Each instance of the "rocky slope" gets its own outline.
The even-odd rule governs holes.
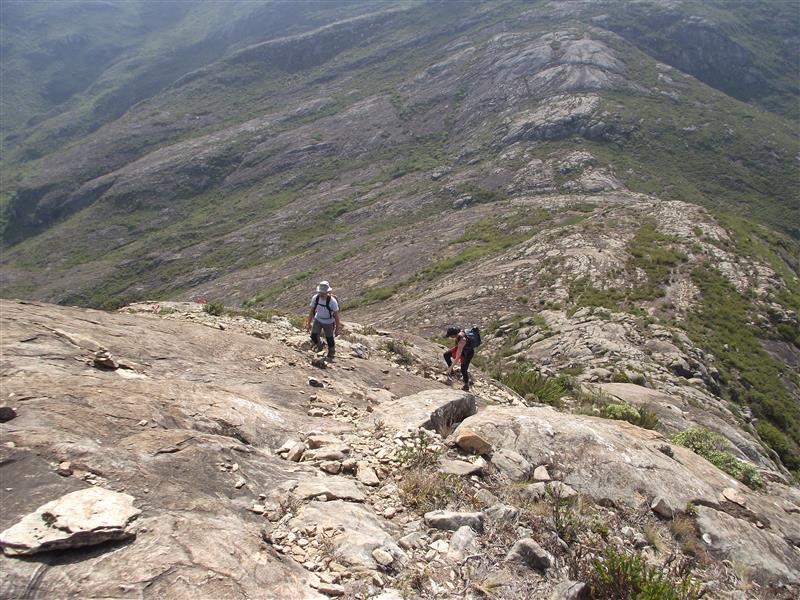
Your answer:
[[[417,597],[478,598],[608,597],[597,574],[628,555],[641,557],[639,565],[714,598],[793,597],[800,583],[800,496],[744,433],[735,438],[737,455],[757,468],[765,487],[753,491],[664,434],[696,423],[728,435],[731,415],[721,409],[714,414],[688,409],[681,396],[629,384],[601,384],[602,392],[672,414],[663,433],[600,417],[565,413],[520,397],[481,374],[471,395],[446,387],[435,345],[420,338],[348,324],[335,362],[313,366],[305,335],[284,318],[213,317],[194,304],[160,303],[136,305],[115,314],[41,304],[2,301],[3,444],[2,587],[4,597],[89,596],[163,598],[193,596],[227,598]],[[10,528],[41,505],[40,513],[70,515],[102,493],[131,499],[133,510],[110,500],[94,501],[91,521],[59,516],[53,525],[40,515],[35,542]],[[67,533],[66,550],[38,548],[43,541]],[[102,542],[103,530],[123,539]],[[74,495],[78,490],[96,490],[94,497]]]

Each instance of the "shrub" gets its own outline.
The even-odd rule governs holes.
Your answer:
[[[423,431],[418,430],[406,443],[398,453],[398,459],[400,463],[409,468],[428,467],[437,463],[442,451],[440,447],[436,446],[431,443],[431,437]]]
[[[603,558],[594,561],[594,573],[590,583],[593,597],[608,600],[696,600],[703,596],[699,582],[688,576],[673,578],[659,569],[649,566],[640,555],[619,552],[609,545]]]
[[[631,406],[623,403],[616,403],[605,406],[602,412],[604,417],[617,420],[623,420],[636,425],[640,420],[640,414],[638,410]]]
[[[407,365],[413,363],[413,356],[408,349],[406,344],[404,342],[391,339],[384,345],[387,351],[395,355],[395,359],[397,363]]]
[[[689,428],[673,436],[672,442],[688,448],[704,458],[725,472],[754,489],[763,487],[763,482],[755,467],[738,459],[728,450],[729,444],[725,438],[706,429],[698,426]]]
[[[602,410],[602,417],[618,420],[624,420],[630,423],[646,429],[656,429],[658,422],[658,418],[656,414],[646,409],[637,409],[629,405],[622,403],[612,403],[605,406]]]
[[[501,381],[506,385],[522,396],[529,402],[538,402],[558,407],[566,391],[563,385],[558,379],[545,376],[536,371],[519,369],[501,376]]]
[[[225,310],[224,304],[220,301],[213,301],[207,303],[203,305],[203,311],[208,314],[214,316],[222,316]]]
[[[627,374],[623,371],[619,371],[614,373],[611,380],[614,383],[631,383],[631,381]]]

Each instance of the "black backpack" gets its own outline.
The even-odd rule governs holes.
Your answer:
[[[479,326],[472,326],[474,327],[465,330],[464,333],[471,347],[475,348],[479,346],[482,342],[480,334]]]

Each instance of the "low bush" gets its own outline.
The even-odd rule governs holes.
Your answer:
[[[593,597],[608,600],[696,600],[704,596],[699,582],[689,576],[675,577],[657,568],[648,565],[640,555],[620,552],[608,545],[604,557],[594,560],[594,572],[590,585]]]
[[[752,465],[738,459],[728,450],[729,444],[725,438],[706,429],[698,426],[689,428],[673,436],[672,442],[688,448],[704,458],[725,472],[754,489],[763,487],[763,481],[757,471]]]
[[[501,381],[523,397],[528,402],[538,402],[557,407],[561,406],[561,399],[567,391],[557,378],[548,377],[537,371],[519,369],[501,375]]]
[[[220,316],[224,314],[225,310],[224,304],[220,301],[212,301],[203,305],[203,311],[208,314],[214,316]]]
[[[410,364],[414,361],[413,356],[407,347],[406,343],[392,339],[385,344],[385,349],[389,352],[395,355],[395,360],[397,363],[406,365]]]

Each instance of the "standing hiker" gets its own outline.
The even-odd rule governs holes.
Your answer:
[[[479,329],[475,327],[466,330],[462,330],[458,327],[450,326],[446,332],[446,337],[455,339],[456,344],[453,348],[445,352],[443,356],[448,366],[447,375],[451,377],[455,364],[460,363],[460,368],[464,384],[462,388],[465,391],[469,391],[469,378],[468,369],[476,348],[481,342]]]
[[[323,347],[320,337],[320,332],[324,329],[328,350],[327,358],[334,358],[335,352],[335,336],[339,334],[341,329],[339,317],[339,306],[336,298],[332,293],[332,289],[328,281],[322,281],[317,286],[316,293],[311,299],[309,315],[307,319],[306,328],[311,333],[311,340],[317,351],[321,351]]]

